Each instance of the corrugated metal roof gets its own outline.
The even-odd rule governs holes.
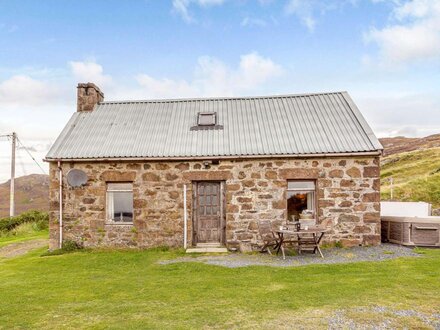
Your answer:
[[[331,93],[259,97],[162,100],[139,101],[105,102],[98,104],[92,112],[75,112],[46,156],[47,160],[81,159],[134,158],[168,158],[242,156],[301,155],[364,152],[376,151],[383,148],[346,91]],[[218,125],[222,125],[224,129],[206,130],[189,130],[197,124],[197,112],[218,112]]]

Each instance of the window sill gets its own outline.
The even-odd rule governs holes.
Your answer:
[[[105,225],[108,226],[132,226],[135,224],[132,222],[106,222]]]

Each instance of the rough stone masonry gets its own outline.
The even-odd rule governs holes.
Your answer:
[[[247,251],[256,247],[261,241],[258,228],[259,221],[270,220],[275,228],[287,219],[287,203],[286,199],[287,179],[316,179],[318,222],[328,227],[330,232],[325,236],[326,243],[339,242],[345,246],[380,244],[379,157],[348,156],[343,158],[308,158],[220,160],[219,164],[205,167],[202,161],[132,162],[102,162],[98,161],[61,163],[63,174],[63,197],[64,239],[73,240],[88,247],[110,246],[115,247],[137,247],[144,248],[158,246],[182,247],[184,226],[183,185],[187,184],[188,236],[191,245],[192,221],[192,182],[199,180],[216,180],[225,182],[225,195],[226,247]],[[106,186],[107,182],[133,182],[134,224],[110,224],[106,222]],[[50,167],[50,249],[58,248],[59,235],[59,188],[57,163],[51,162]],[[72,188],[67,185],[65,175],[72,167],[86,172],[89,180],[84,187]]]

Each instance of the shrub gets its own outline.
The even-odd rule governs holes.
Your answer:
[[[168,246],[159,246],[151,248],[149,250],[160,252],[166,252],[170,250],[170,247]]]
[[[14,217],[9,217],[0,219],[0,232],[7,232],[11,231],[15,228],[22,224],[26,223],[30,223],[34,224],[36,230],[43,230],[48,228],[49,221],[49,217],[48,213],[44,212],[36,211],[28,211]]]
[[[70,252],[78,250],[83,248],[81,244],[77,243],[76,241],[70,240],[64,240],[62,246],[62,250],[65,252]]]
[[[336,241],[338,242],[335,242],[334,246],[337,248],[343,248],[344,247],[341,241]]]
[[[85,250],[81,243],[68,239],[63,241],[62,248],[53,250],[51,251],[44,252],[41,256],[56,256],[81,250]]]
[[[12,236],[19,236],[29,234],[34,232],[38,230],[35,229],[35,224],[33,223],[23,223],[16,227],[12,230],[6,233],[7,235]]]

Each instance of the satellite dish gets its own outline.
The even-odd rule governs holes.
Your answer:
[[[67,174],[67,180],[68,184],[72,187],[80,187],[86,184],[88,179],[88,178],[85,172],[81,170],[75,169],[71,169]]]

